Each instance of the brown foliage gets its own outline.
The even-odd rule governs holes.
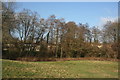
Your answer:
[[[17,58],[17,60],[22,61],[31,61],[29,62],[34,61],[65,61],[78,60],[91,60],[104,61],[118,61],[118,59],[108,58],[102,58],[92,57],[78,58],[44,58],[30,57],[23,57],[21,58]]]

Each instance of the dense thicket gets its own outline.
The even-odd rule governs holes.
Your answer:
[[[79,23],[81,24],[76,24],[76,23],[72,21],[68,22],[65,22],[64,18],[58,19],[57,19],[55,15],[51,15],[48,19],[40,18],[39,14],[36,12],[32,12],[31,10],[25,9],[24,9],[20,12],[15,12],[13,3],[3,3],[2,23],[3,39],[2,47],[3,54],[3,58],[14,59],[16,59],[22,57],[49,57],[64,58],[69,57],[73,58],[86,57],[97,57],[114,58],[118,58],[118,32],[118,22],[110,22],[110,21],[104,25],[103,29],[99,29],[99,27],[98,26],[90,27],[87,23],[85,24]]]

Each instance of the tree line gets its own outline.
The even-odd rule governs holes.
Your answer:
[[[46,19],[42,18],[40,18],[40,15],[36,12],[34,12],[28,9],[24,9],[20,12],[15,12],[15,8],[14,3],[10,2],[8,3],[3,3],[2,6],[3,9],[2,14],[2,46],[3,58],[12,59],[16,59],[20,57],[43,57],[62,58],[68,58],[91,57],[97,57],[114,58],[118,58],[118,31],[118,22],[113,22],[109,21],[105,24],[103,28],[101,29],[97,26],[90,27],[88,23],[84,24],[81,23],[77,24],[73,21],[67,22],[65,22],[64,18],[59,19],[54,15],[52,15]]]

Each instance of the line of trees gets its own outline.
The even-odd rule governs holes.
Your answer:
[[[3,3],[2,8],[3,6],[2,17],[2,32],[3,32],[2,36],[3,41],[2,44],[3,58],[14,59],[16,59],[20,57],[55,57],[57,58],[70,57],[74,58],[79,57],[99,57],[114,58],[118,58],[118,32],[118,22],[110,22],[110,21],[104,25],[104,27],[102,30],[97,27],[98,26],[90,27],[87,23],[85,24],[81,24],[83,23],[77,24],[72,21],[66,23],[64,19],[65,18],[57,19],[55,15],[51,15],[48,19],[40,18],[39,14],[36,12],[32,12],[31,10],[25,9],[24,9],[20,12],[15,12],[15,10],[14,3],[9,3],[11,2],[7,3]]]

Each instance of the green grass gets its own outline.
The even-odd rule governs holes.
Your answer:
[[[87,60],[73,61],[65,61],[49,62],[26,62],[18,61],[6,60],[2,60],[3,64],[2,62],[2,72],[3,70],[2,74],[3,78],[118,78],[118,64],[117,62],[107,61],[91,61]]]

